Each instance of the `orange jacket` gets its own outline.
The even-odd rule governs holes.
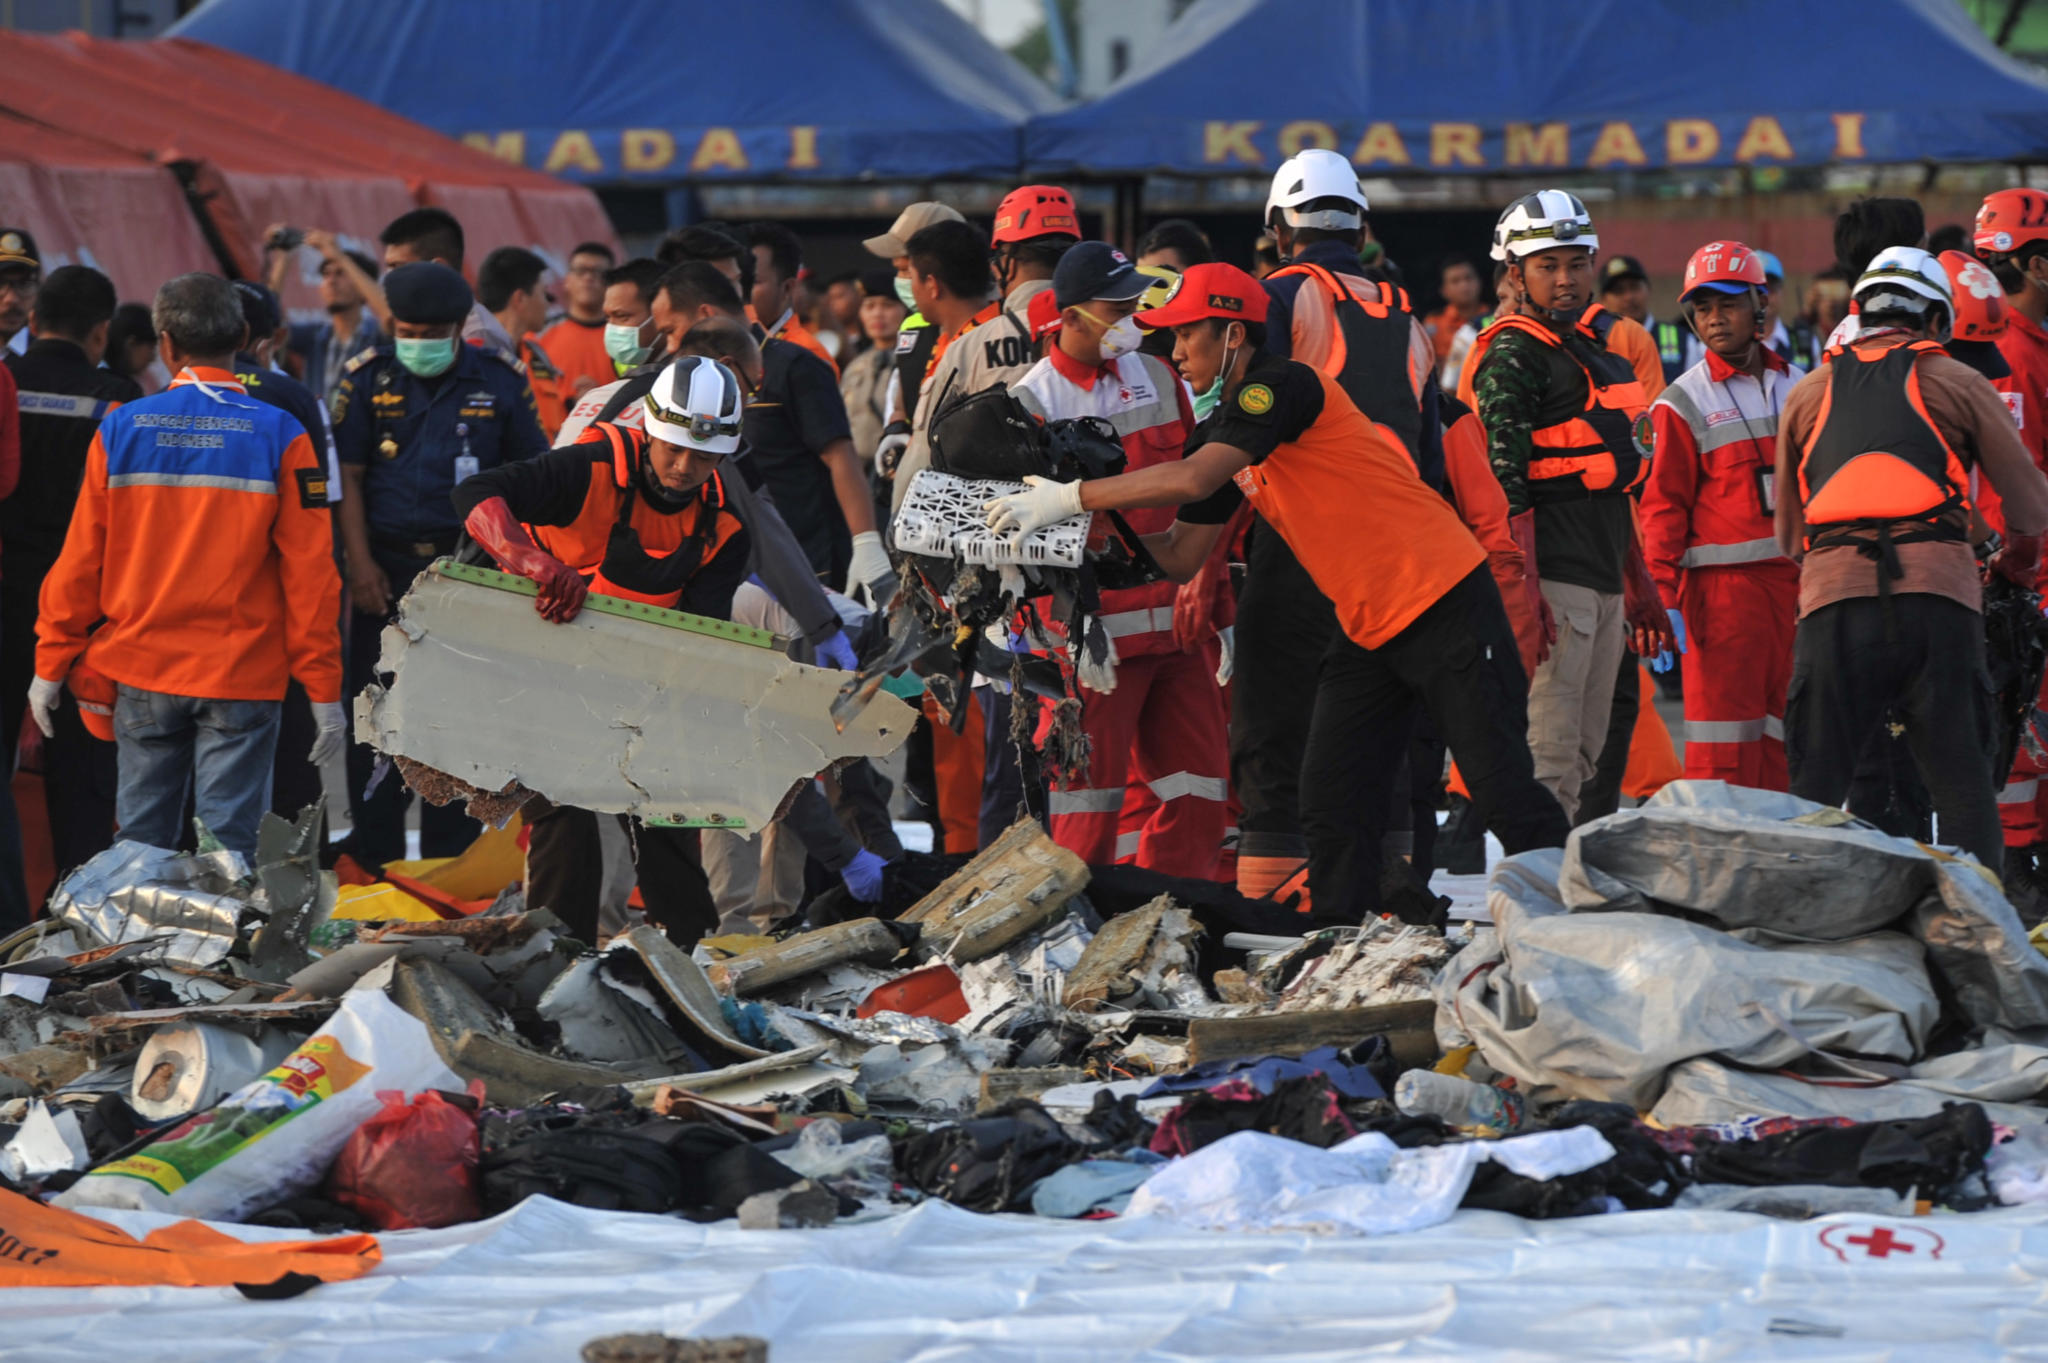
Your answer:
[[[566,419],[571,397],[569,381],[536,336],[529,334],[518,341],[519,357],[526,367],[529,381],[536,402],[536,417],[549,442],[555,439]]]
[[[826,362],[837,376],[839,369],[838,361],[823,345],[815,333],[792,311],[786,313],[777,326],[768,330],[768,336],[782,339],[798,345],[810,351]]]
[[[226,370],[187,369],[162,393],[122,406],[105,417],[89,448],[80,494],[61,554],[41,588],[36,674],[63,681],[92,634],[92,665],[113,680],[139,689],[213,699],[279,700],[295,676],[315,703],[340,701],[342,676],[338,629],[340,582],[335,568],[325,463],[301,425],[283,410],[253,401]]]
[[[615,382],[619,376],[605,345],[605,324],[602,319],[594,323],[584,323],[567,316],[535,335],[537,340],[564,376],[564,395],[569,406],[587,390]]]

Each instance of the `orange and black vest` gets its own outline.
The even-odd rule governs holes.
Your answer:
[[[713,473],[689,504],[669,512],[652,503],[642,484],[648,439],[644,432],[605,422],[591,425],[576,444],[590,447],[591,475],[584,503],[573,523],[562,527],[528,526],[537,544],[588,579],[593,592],[664,607],[676,607],[691,580],[744,526],[728,505],[722,475]]]
[[[1527,473],[1531,500],[1536,505],[1627,493],[1645,477],[1646,413],[1649,403],[1628,360],[1606,349],[1606,338],[1616,316],[1596,303],[1583,313],[1572,330],[1562,335],[1541,321],[1518,314],[1499,318],[1480,336],[1483,344],[1506,330],[1519,330],[1543,343],[1551,367],[1550,380],[1532,432],[1532,455]],[[1477,344],[1467,364],[1475,366],[1482,351]]]
[[[1426,375],[1415,373],[1411,348],[1413,321],[1406,291],[1354,275],[1339,275],[1319,264],[1293,263],[1267,277],[1305,276],[1292,305],[1291,357],[1333,379],[1359,410],[1374,422],[1392,431],[1418,461],[1422,443],[1420,396]]]
[[[1881,588],[1903,571],[1891,546],[1905,542],[1966,540],[1969,522],[1968,469],[1928,415],[1916,369],[1920,355],[1946,353],[1933,341],[1923,340],[1903,344],[1838,347],[1828,350],[1829,380],[1814,426],[1803,446],[1798,474],[1809,548],[1850,546],[1881,563]]]

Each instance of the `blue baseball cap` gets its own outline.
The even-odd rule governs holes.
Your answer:
[[[1782,282],[1785,272],[1779,259],[1774,253],[1760,250],[1754,253],[1762,265],[1767,279]]]
[[[1154,282],[1150,277],[1140,274],[1131,260],[1112,244],[1099,241],[1083,241],[1067,250],[1056,264],[1053,282],[1056,303],[1061,310],[1097,300],[1125,301],[1141,297]]]

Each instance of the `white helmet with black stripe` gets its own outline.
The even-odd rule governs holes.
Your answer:
[[[645,398],[643,426],[648,435],[669,444],[716,454],[730,454],[739,448],[743,405],[741,384],[730,369],[713,358],[688,355],[679,357],[658,376]]]
[[[1522,196],[1503,211],[1494,228],[1491,258],[1498,263],[1563,246],[1582,246],[1597,254],[1599,243],[1589,214],[1581,199],[1566,190],[1548,189]]]
[[[1938,309],[1936,331],[1952,326],[1954,313],[1953,285],[1938,258],[1918,247],[1893,246],[1878,253],[1856,282],[1851,295],[1862,317],[1895,312],[1926,318],[1931,310]]]
[[[1288,227],[1343,231],[1359,229],[1371,208],[1352,163],[1335,151],[1311,147],[1286,160],[1275,172],[1266,204],[1265,224],[1274,227],[1277,213]],[[1340,207],[1327,201],[1340,200],[1356,207]],[[1306,207],[1317,201],[1325,201],[1320,208]]]

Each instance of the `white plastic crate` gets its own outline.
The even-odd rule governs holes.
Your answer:
[[[892,534],[895,547],[904,552],[955,559],[974,565],[1079,568],[1083,563],[1090,516],[1084,513],[1031,533],[1015,548],[1009,536],[988,529],[983,505],[986,501],[1023,490],[1024,484],[1009,481],[965,479],[926,468],[916,474],[894,519]]]

